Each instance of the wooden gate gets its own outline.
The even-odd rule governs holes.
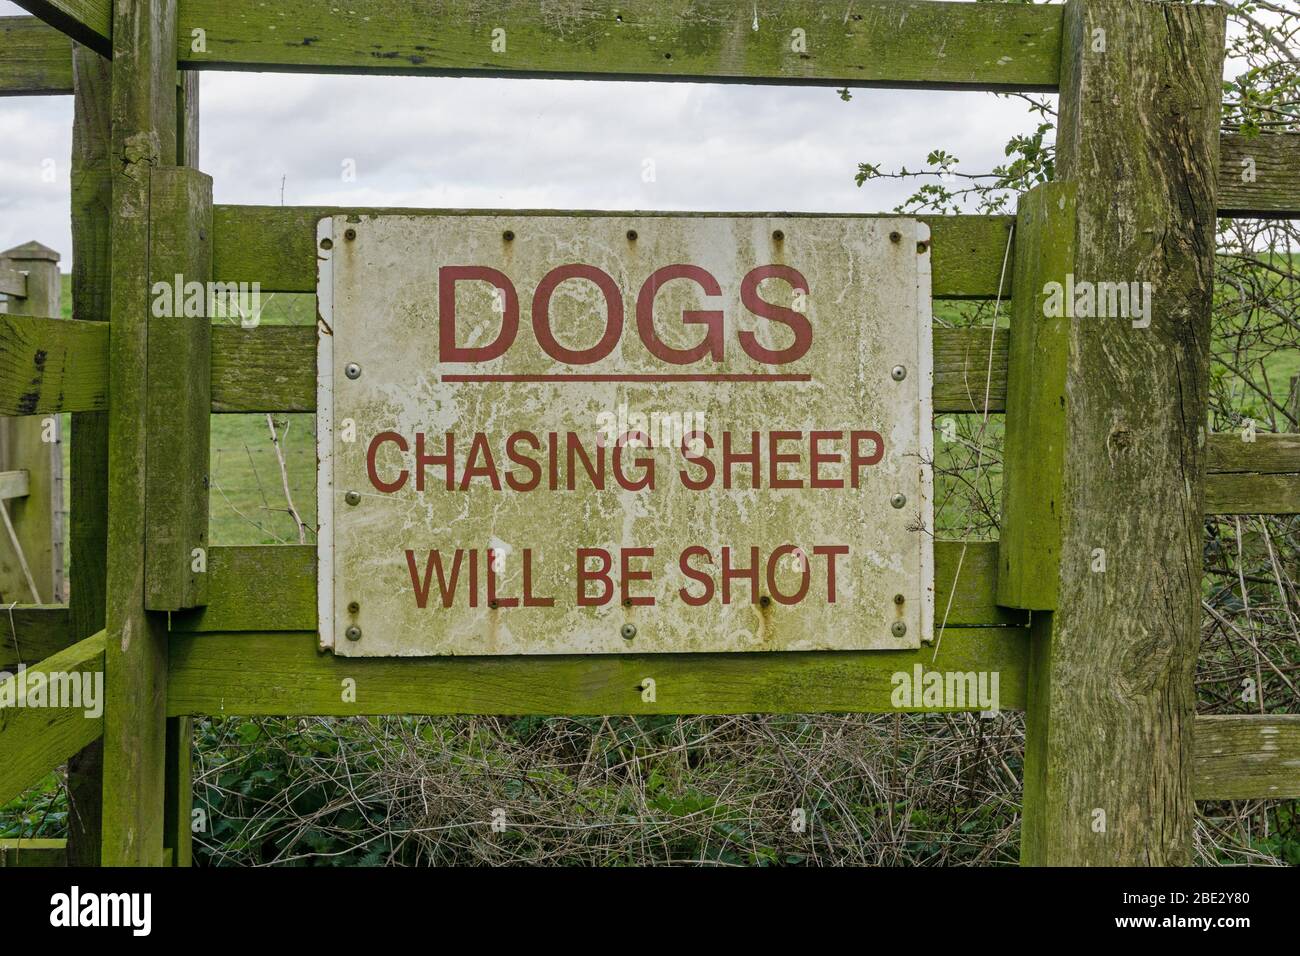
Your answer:
[[[68,758],[78,806],[103,808],[74,822],[67,856],[77,862],[186,866],[190,858],[189,720],[193,715],[598,714],[892,711],[890,675],[919,663],[944,670],[1001,672],[1002,707],[1028,712],[1022,860],[1032,864],[1178,864],[1190,861],[1193,800],[1300,796],[1300,717],[1195,717],[1192,675],[1198,643],[1204,514],[1300,512],[1300,441],[1268,434],[1252,444],[1205,432],[1215,216],[1300,215],[1300,144],[1297,136],[1219,137],[1219,109],[1225,22],[1221,8],[1120,0],[1071,0],[1064,6],[859,0],[848,17],[814,2],[599,3],[549,5],[431,0],[417,16],[407,0],[306,1],[277,6],[244,0],[23,0],[35,17],[0,19],[0,94],[73,94],[73,321],[18,308],[0,317],[0,415],[71,415],[71,604],[15,605],[0,640],[0,667],[106,674],[107,704],[101,720],[70,710],[0,709],[0,800],[12,797]],[[931,216],[934,297],[989,300],[1010,289],[1011,331],[996,336],[986,397],[989,330],[934,329],[935,413],[1006,412],[1006,489],[1001,541],[936,543],[937,607],[949,609],[940,648],[915,651],[342,660],[316,651],[315,549],[308,547],[207,547],[209,414],[315,410],[314,328],[242,328],[151,320],[148,291],[156,278],[256,282],[268,293],[316,290],[315,224],[323,215],[377,211],[212,205],[210,178],[197,170],[197,69],[638,79],[1060,92],[1057,180],[1023,195],[1016,216]],[[1149,329],[1045,319],[1043,288],[1071,277],[1134,277],[1162,291]],[[12,269],[0,272],[0,288],[22,302],[33,294]],[[1108,574],[1089,573],[1096,548],[1109,554]],[[345,676],[358,682],[355,704],[338,694]],[[496,28],[507,30],[508,52],[491,52]],[[1260,173],[1248,183],[1239,175],[1246,156]],[[1003,255],[1014,234],[1013,265],[1003,280]],[[802,52],[788,42],[794,29],[806,31]],[[645,677],[657,682],[651,702],[640,691]]]

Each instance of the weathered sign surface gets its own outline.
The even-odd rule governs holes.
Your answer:
[[[824,650],[915,647],[933,628],[929,233],[913,219],[834,217],[386,215],[325,219],[319,225],[319,590],[322,645],[351,656]]]

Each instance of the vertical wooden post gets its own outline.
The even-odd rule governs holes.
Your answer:
[[[148,338],[150,307],[150,205],[152,170],[176,164],[176,0],[116,0],[113,12],[112,111],[111,161],[113,194],[110,345],[108,570],[102,862],[106,865],[160,865],[164,858],[167,642],[166,615],[145,610],[145,535],[148,398]]]
[[[1071,320],[1058,308],[1049,308],[1044,290],[1053,282],[1062,291],[1075,260],[1076,191],[1073,183],[1051,182],[1039,185],[1020,198],[1015,227],[1014,288],[1011,306],[1003,480],[1003,519],[999,530],[997,591],[999,605],[1047,611],[1057,607],[1063,504],[1063,469],[1067,416],[1065,396]]]
[[[207,480],[210,449],[210,354],[209,317],[205,314],[197,329],[192,327],[184,342],[191,385],[184,390],[189,393],[187,427],[189,473],[186,479],[192,484],[187,510],[190,533],[198,535],[194,545],[207,549],[208,507]],[[190,717],[168,718],[164,837],[164,846],[171,851],[172,866],[191,867],[193,838],[191,824],[193,796],[192,767],[193,726]],[[210,179],[196,175],[187,179],[187,188],[199,190],[198,199],[185,220],[192,228],[184,242],[195,261],[190,264],[196,280],[206,281],[211,278],[212,207]],[[197,169],[199,154],[199,75],[193,71],[180,73],[177,94],[177,165]],[[206,600],[206,573],[188,594],[194,601]]]
[[[73,265],[72,274],[73,319],[85,321],[108,321],[110,304],[110,216],[112,192],[109,158],[110,147],[111,67],[109,61],[89,48],[73,45],[74,119],[71,168]],[[78,641],[104,629],[106,592],[108,417],[107,412],[84,412],[71,415],[69,544],[71,589],[69,598],[70,626]],[[68,780],[69,804],[68,862],[74,866],[93,866],[100,862],[103,745],[100,739],[69,760]]]
[[[58,604],[64,603],[62,454],[59,417],[55,415],[0,419],[0,470],[27,470],[30,490],[26,496],[4,501],[21,553],[16,550],[6,529],[0,526],[0,597],[6,602]],[[26,297],[9,299],[7,305],[9,313],[44,316],[59,316],[61,284],[58,253],[34,241],[0,253],[0,267],[26,273]],[[39,598],[30,593],[34,583]]]
[[[1065,13],[1057,171],[1077,192],[1073,282],[1149,283],[1151,318],[1073,318],[1064,371],[1065,432],[1059,461],[1042,465],[1063,469],[1056,610],[1032,615],[1031,703],[1027,714],[1023,862],[1034,864],[1178,865],[1190,861],[1193,806],[1190,772],[1194,664],[1198,645],[1210,322],[1220,90],[1225,21],[1222,8],[1124,0],[1068,0]]]

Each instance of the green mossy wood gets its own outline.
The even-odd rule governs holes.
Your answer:
[[[103,727],[103,718],[86,715],[93,707],[0,706],[0,806],[20,794],[99,736]],[[81,684],[80,674],[92,675],[104,669],[105,636],[102,632],[51,656],[22,674],[22,679],[28,688],[42,682],[47,688],[70,687],[73,681]],[[0,680],[0,697],[16,696],[19,675]]]
[[[106,686],[102,863],[106,865],[161,865],[163,861],[166,734],[167,637],[165,615],[145,611],[145,546],[148,402],[149,259],[150,183],[154,168],[175,165],[177,133],[174,0],[116,0],[114,11],[111,162],[113,191],[110,347],[108,544]]]
[[[150,249],[151,307],[161,298],[169,300],[148,319],[146,493],[146,607],[151,610],[168,611],[201,605],[207,601],[206,553],[207,549],[211,342],[206,285],[211,276],[211,178],[189,167],[154,168],[150,180]],[[193,295],[190,284],[198,284],[202,315],[186,314]]]
[[[1300,799],[1300,715],[1199,716],[1195,721],[1194,744],[1196,759],[1193,766],[1193,787],[1196,798],[1201,800]]]
[[[1067,416],[1066,387],[1070,318],[1046,315],[1044,286],[1051,281],[1064,284],[1074,262],[1075,188],[1071,183],[1046,183],[1021,196],[1017,215],[1016,268],[1021,278],[1012,301],[1006,402],[1008,421],[1003,456],[1003,515],[999,533],[998,599],[1003,605],[1047,611],[1056,607],[1062,515],[1065,504],[1062,489]]]
[[[316,223],[322,218],[335,215],[372,216],[390,214],[419,215],[501,215],[501,210],[230,206],[219,205],[214,208],[214,278],[221,282],[258,282],[263,292],[316,292]],[[917,216],[932,229],[932,294],[939,299],[985,299],[1008,294],[1012,285],[1010,271],[1004,279],[1001,272],[1013,217],[1007,216]],[[648,220],[682,213],[634,211],[630,212],[543,210],[517,210],[510,213],[522,219],[538,216],[643,216]],[[700,218],[757,216],[798,218],[809,214],[771,213],[690,213]]]
[[[18,4],[52,27],[81,44],[105,56],[111,55],[112,9],[112,0],[17,0]]]
[[[6,839],[0,839],[0,867],[63,867],[69,865],[67,841],[62,839]]]
[[[110,212],[112,207],[112,184],[109,160],[111,137],[111,68],[109,62],[93,50],[77,45],[73,50],[74,109],[71,169],[72,195],[72,314],[75,321],[95,323],[94,330],[103,334],[107,359],[107,325],[111,288]],[[104,629],[106,596],[108,417],[106,411],[81,411],[71,414],[69,549],[70,577],[75,584],[69,596],[69,640],[78,641]],[[71,865],[88,866],[100,863],[103,745],[99,739],[68,760],[68,795],[69,801],[67,859]]]
[[[67,36],[33,17],[0,17],[0,95],[53,95],[68,94],[73,91],[72,58],[72,44]]]
[[[1055,612],[1033,615],[1033,654],[1027,727],[1022,861],[1037,864],[1183,865],[1190,861],[1193,812],[1190,757],[1195,698],[1193,675],[1199,634],[1216,170],[1225,19],[1223,8],[1126,0],[1072,0],[1066,5],[1057,174],[1077,188],[1074,275],[1081,280],[1151,282],[1154,317],[1148,329],[1115,319],[1075,321],[1070,328],[1064,395],[1067,409],[1058,597]],[[1106,551],[1106,573],[1093,572],[1095,548]]]
[[[63,605],[46,604],[42,605],[21,605],[11,608],[5,607],[0,615],[0,671],[13,671],[21,664],[30,667],[75,643],[70,637],[71,631],[69,608]]]
[[[1220,216],[1255,216],[1275,218],[1300,218],[1300,133],[1247,135],[1229,134],[1221,137],[1217,203]]]
[[[251,632],[173,635],[168,711],[172,714],[284,715],[441,714],[635,714],[857,712],[901,712],[893,704],[895,673],[913,674],[914,666],[947,672],[998,671],[1001,707],[1020,710],[1025,706],[1026,634],[1023,628],[948,628],[937,656],[929,646],[916,651],[883,651],[513,657],[341,658],[317,650],[317,632]],[[655,680],[655,701],[643,699],[644,679]],[[356,682],[356,703],[348,701],[349,680]],[[977,704],[948,710],[980,710]]]
[[[286,0],[273,4],[224,0],[183,0],[176,56],[188,67],[275,66],[320,72],[541,76],[603,76],[656,79],[940,87],[944,88],[1053,90],[1057,84],[1061,15],[1059,8],[1015,4],[983,6],[922,0],[859,0],[844,6],[801,0],[759,6],[747,0],[625,0],[617,5],[561,0],[543,5],[531,0],[438,0],[414,5],[407,0],[376,0],[348,5],[326,0]],[[206,32],[202,51],[192,42],[196,28]]]

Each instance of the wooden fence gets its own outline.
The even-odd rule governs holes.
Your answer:
[[[0,415],[71,414],[70,602],[12,607],[13,634],[0,634],[0,667],[106,674],[107,704],[101,721],[71,711],[0,709],[0,800],[14,796],[70,757],[70,784],[80,810],[65,851],[70,862],[188,865],[190,854],[189,720],[193,715],[576,714],[892,711],[890,675],[917,662],[943,670],[1000,671],[1004,706],[1028,712],[1022,851],[1024,863],[1180,864],[1190,861],[1193,800],[1300,796],[1300,717],[1195,717],[1192,675],[1198,643],[1204,514],[1300,512],[1300,437],[1205,435],[1215,217],[1300,215],[1300,135],[1219,136],[1225,21],[1221,8],[1120,0],[1071,0],[1063,6],[860,0],[844,10],[805,0],[761,4],[728,0],[540,5],[525,1],[300,0],[282,8],[253,0],[21,0],[34,17],[0,19],[0,94],[73,94],[73,321],[21,307],[0,318]],[[315,291],[315,220],[335,209],[212,205],[210,179],[197,170],[197,69],[675,80],[1060,92],[1058,179],[1023,196],[1017,215],[931,217],[934,295],[942,300],[995,298],[1009,231],[1015,224],[1010,333],[997,335],[988,411],[1007,412],[1003,540],[968,545],[936,543],[938,607],[952,606],[939,650],[867,652],[337,660],[316,650],[315,549],[292,547],[207,548],[209,414],[315,409],[314,328],[208,328],[150,321],[147,292],[156,277],[260,283],[263,291]],[[1141,278],[1161,291],[1152,327],[1059,325],[1043,318],[1037,290],[1066,274]],[[982,412],[989,331],[934,329],[935,412]],[[62,861],[61,849],[29,845],[13,855]],[[1111,553],[1110,574],[1087,573],[1095,547]],[[207,573],[187,574],[192,548],[208,549]],[[0,269],[0,291],[32,296],[19,279]],[[491,31],[508,30],[508,53],[491,53]],[[341,700],[342,677],[358,681],[357,704]],[[641,699],[644,675],[656,676],[655,701]],[[787,42],[796,27],[808,36],[803,53]],[[1242,181],[1247,156],[1258,175]]]

